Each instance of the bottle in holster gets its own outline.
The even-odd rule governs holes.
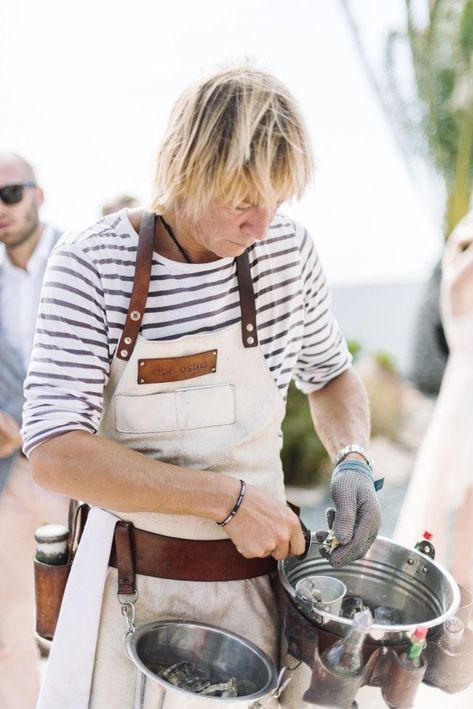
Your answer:
[[[49,640],[53,638],[64,592],[71,566],[69,558],[69,530],[64,526],[57,524],[50,524],[38,528],[35,533],[36,547],[34,562],[36,609],[36,632],[42,637]]]
[[[423,653],[426,642],[427,628],[418,627],[411,636],[407,650],[398,655],[392,648],[388,652],[388,665],[382,685],[382,696],[389,708],[408,707],[414,706],[414,701],[418,688],[424,677],[426,670],[426,663]]]
[[[66,564],[68,560],[69,531],[65,526],[58,524],[49,524],[38,528],[35,532],[36,550],[35,559],[45,564],[54,565]]]
[[[464,625],[461,619],[455,616],[450,618],[444,623],[443,632],[438,644],[440,649],[446,654],[452,656],[461,654],[461,648],[465,630]]]
[[[435,557],[435,548],[431,540],[433,536],[429,531],[424,531],[422,537],[417,541],[414,548],[432,559],[436,558]]]
[[[426,636],[429,629],[422,627],[418,627],[414,632],[411,637],[407,651],[400,654],[399,658],[402,664],[410,669],[418,669],[421,665],[421,655],[426,643]]]
[[[436,643],[429,643],[426,656],[428,664],[425,679],[426,684],[439,687],[444,691],[452,693],[461,691],[470,685],[473,680],[473,632],[466,627],[461,619],[457,617],[451,617],[445,621],[441,635]]]
[[[366,680],[367,674],[363,653],[364,642],[373,622],[370,610],[366,609],[355,614],[350,628],[347,635],[325,649],[319,656],[318,646],[314,654],[311,682],[303,695],[303,701],[309,704],[344,708],[353,707],[356,694]]]
[[[335,674],[343,676],[355,676],[361,674],[364,666],[363,651],[363,646],[366,636],[370,629],[373,622],[372,614],[368,608],[366,610],[356,613],[353,619],[351,627],[347,635],[336,642],[322,653],[321,659],[325,667],[329,669]]]

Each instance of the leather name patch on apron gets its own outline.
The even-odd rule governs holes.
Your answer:
[[[182,357],[138,359],[138,384],[146,384],[170,382],[190,379],[216,372],[217,356],[217,350],[213,350]]]

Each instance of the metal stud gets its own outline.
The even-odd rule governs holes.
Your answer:
[[[124,339],[124,343],[128,345],[131,344],[132,340],[130,337],[125,337]]]
[[[121,349],[120,355],[123,357],[127,357],[128,355],[128,350],[124,349],[122,351]]]
[[[135,310],[130,313],[130,317],[133,321],[137,321],[140,320],[141,316],[140,312],[136,310]]]
[[[253,344],[255,340],[254,337],[250,336],[248,338],[247,336],[246,342],[247,340],[247,344],[251,345]]]
[[[145,362],[144,361],[140,361],[140,366],[144,366]]]
[[[140,379],[140,383],[144,383],[146,381],[144,379]]]
[[[252,332],[254,329],[254,328],[253,324],[249,323],[246,325],[246,329],[248,332]]]

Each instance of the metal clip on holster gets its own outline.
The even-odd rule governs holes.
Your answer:
[[[118,587],[117,596],[122,608],[122,613],[125,618],[127,629],[123,639],[125,641],[128,636],[134,633],[136,629],[135,622],[135,606],[138,596],[138,592],[136,588],[135,566],[134,559],[135,555],[133,545],[132,535],[133,523],[126,521],[118,521],[115,527],[114,540],[114,549],[117,561],[118,579]]]

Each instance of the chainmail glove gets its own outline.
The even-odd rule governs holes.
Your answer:
[[[364,556],[367,552],[376,538],[381,524],[381,513],[374,484],[374,478],[372,470],[366,463],[356,460],[344,460],[336,466],[332,474],[331,483],[331,494],[336,508],[328,508],[326,512],[328,527],[332,530],[339,544],[327,557],[332,567],[339,567],[350,563]],[[329,534],[328,530],[321,530],[316,533],[316,538],[322,544]]]

